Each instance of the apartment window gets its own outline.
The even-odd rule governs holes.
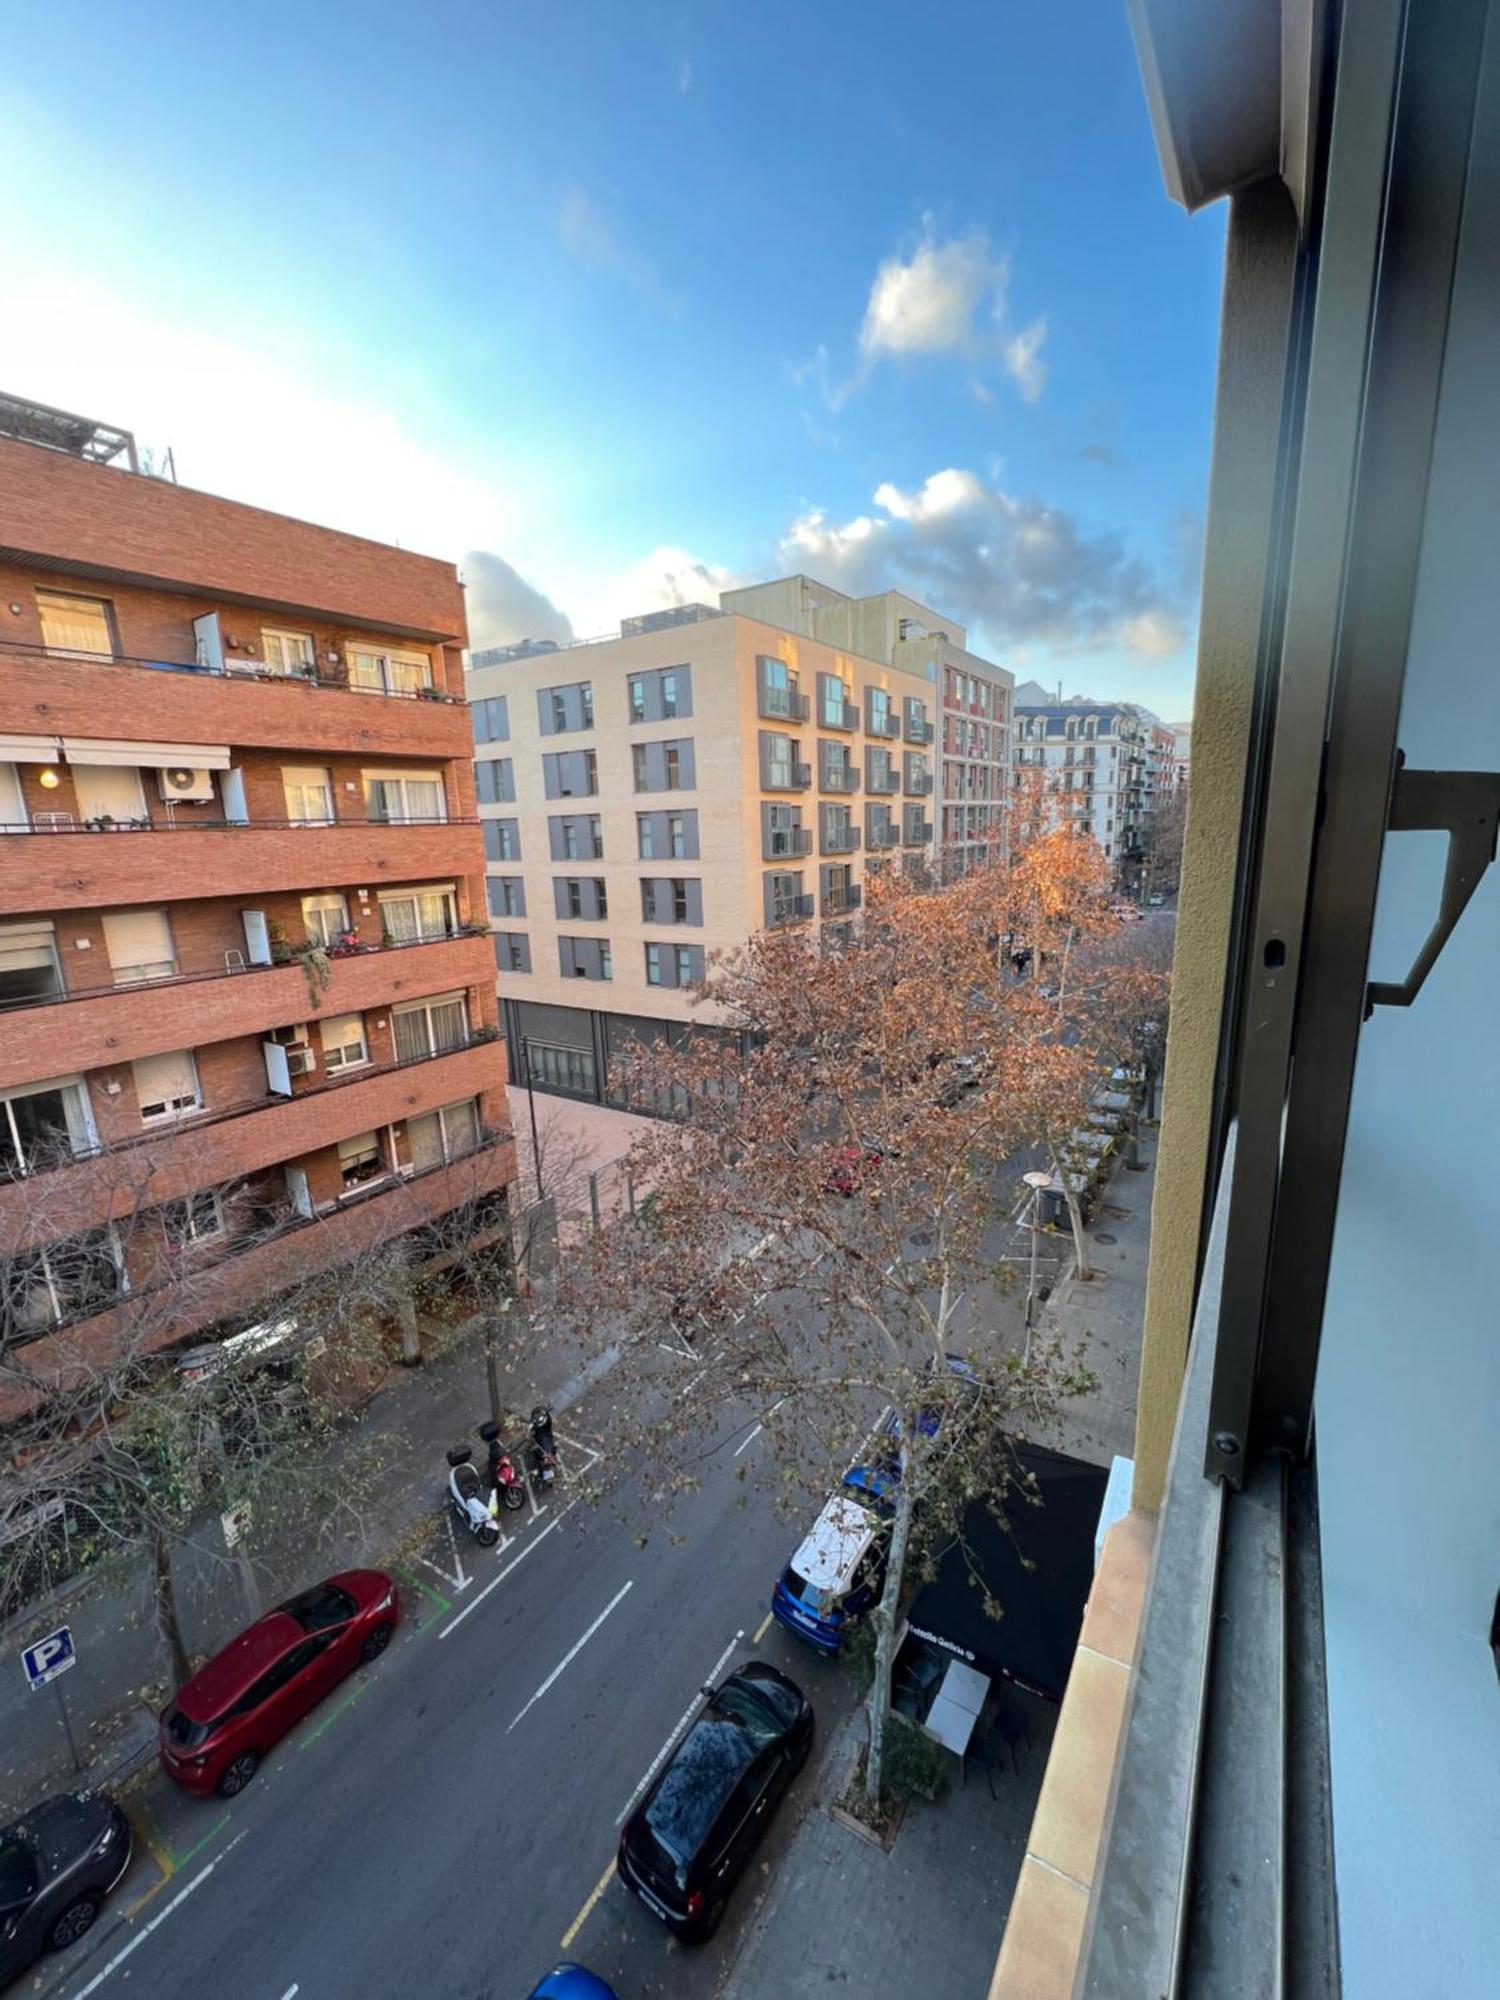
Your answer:
[[[637,675],[630,677],[628,684],[629,712],[629,721],[633,724],[646,721],[646,677]]]
[[[398,944],[437,940],[453,935],[458,927],[456,892],[450,884],[378,893],[378,901],[385,941]]]
[[[329,824],[335,821],[334,796],[331,775],[326,767],[286,766],[281,769],[286,817],[293,824]]]
[[[497,969],[502,972],[529,973],[532,969],[529,938],[527,934],[511,932],[499,932],[494,934],[494,947]]]
[[[362,775],[367,814],[371,820],[379,822],[440,822],[446,820],[446,797],[441,773],[434,771],[407,772],[391,771],[364,771]]]
[[[808,912],[803,909],[802,878],[800,872],[776,871],[765,876],[765,911],[767,923],[774,925],[790,921]]]
[[[786,662],[775,656],[757,656],[761,715],[790,719],[794,718],[794,698],[797,687],[796,680]]]
[[[702,947],[649,944],[644,947],[646,984],[657,987],[676,988],[701,982],[704,972],[704,953]]]
[[[498,861],[519,861],[521,857],[519,823],[516,818],[484,819],[482,826],[486,859]]]
[[[419,1173],[476,1151],[481,1131],[476,1100],[468,1099],[407,1119],[407,1144],[411,1171]]]
[[[205,1108],[192,1050],[179,1050],[137,1059],[132,1064],[140,1116],[143,1123],[162,1123],[193,1115]]]
[[[127,1289],[119,1249],[112,1232],[106,1229],[0,1259],[0,1344],[23,1344],[61,1324],[91,1317],[118,1299]]]
[[[691,946],[674,946],[672,950],[675,963],[676,982],[679,987],[701,981],[703,974],[703,951],[701,947]]]
[[[111,603],[107,600],[67,593],[38,589],[36,595],[44,648],[50,652],[67,653],[98,659],[112,659],[117,652]]]
[[[29,831],[31,826],[19,770],[14,763],[0,761],[0,832]],[[72,813],[64,813],[61,818],[66,822],[72,822]]]
[[[544,753],[542,758],[545,796],[552,798],[596,795],[598,791],[596,752],[589,750]]]
[[[506,757],[495,759],[480,759],[475,762],[477,800],[480,805],[516,802],[513,759]]]
[[[647,943],[645,950],[646,984],[661,987],[667,983],[664,970],[664,961],[667,948],[660,945]]]
[[[301,898],[301,913],[307,944],[327,950],[338,942],[350,929],[347,904],[341,892]]]
[[[509,740],[508,696],[501,696],[474,699],[471,703],[471,719],[474,738],[477,743]]]
[[[793,789],[793,768],[795,760],[792,738],[778,732],[760,732],[763,787],[770,789]]]
[[[875,735],[888,735],[892,718],[892,706],[890,692],[872,685],[866,689],[866,716],[868,733]]]
[[[93,1149],[96,1139],[86,1088],[81,1079],[69,1078],[37,1083],[0,1095],[0,1181],[11,1181]]]
[[[848,708],[851,704],[851,688],[840,676],[823,672],[818,675],[819,707],[819,718],[821,726],[842,729],[849,727]]]
[[[636,793],[694,788],[696,780],[693,744],[691,739],[673,739],[632,746],[633,783]]]
[[[703,921],[701,880],[686,878],[644,878],[641,884],[643,922],[650,924],[684,924],[701,925]]]
[[[319,1029],[325,1071],[331,1074],[341,1073],[367,1063],[369,1056],[362,1015],[354,1013],[322,1020]]]
[[[612,964],[608,940],[563,936],[558,939],[560,968],[563,976],[603,981],[612,980]]]
[[[871,792],[893,792],[897,789],[898,781],[889,750],[880,746],[869,746],[866,750],[866,789]]]
[[[492,876],[487,879],[487,891],[490,914],[495,917],[514,918],[527,916],[523,878],[512,876],[497,877]]]
[[[662,713],[664,718],[673,718],[683,712],[679,703],[680,685],[676,672],[664,671],[659,678]]]
[[[696,810],[680,812],[654,812],[637,814],[638,853],[641,859],[697,858],[699,853],[698,814]]]
[[[226,1221],[222,1199],[218,1190],[208,1189],[192,1193],[183,1199],[164,1204],[159,1213],[169,1249],[178,1249],[218,1238],[226,1234]]]
[[[61,996],[65,992],[55,942],[54,928],[50,921],[37,918],[17,924],[0,925],[0,1008],[26,1004]]]
[[[686,663],[631,675],[627,681],[628,719],[631,724],[652,722],[690,716],[692,712],[691,669]]]
[[[115,985],[132,984],[176,976],[179,968],[170,922],[165,910],[107,911],[102,918],[102,928],[112,979]]]
[[[765,816],[764,852],[767,858],[787,857],[798,852],[798,835],[800,831],[800,808],[778,803],[767,803],[763,809]]]
[[[379,1134],[373,1130],[338,1140],[337,1151],[341,1181],[346,1191],[353,1190],[379,1178],[385,1170]]]
[[[538,726],[542,735],[574,732],[592,727],[594,723],[594,708],[592,682],[585,681],[538,690]]]
[[[405,1063],[463,1048],[469,1039],[467,1006],[463,993],[456,993],[394,1007],[390,1012],[397,1061]]]
[[[554,879],[555,905],[557,917],[602,922],[608,915],[606,882],[601,878],[567,878]]]
[[[562,815],[549,817],[549,848],[552,860],[601,859],[604,849],[601,817],[596,814]]]
[[[261,634],[262,664],[266,670],[282,675],[309,679],[315,677],[316,665],[314,642],[310,634],[267,628],[263,628]]]
[[[361,647],[349,647],[347,655],[350,686],[357,689],[396,695],[414,695],[433,686],[432,662],[428,654],[412,651],[382,651]]]

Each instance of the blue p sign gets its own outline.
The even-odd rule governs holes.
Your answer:
[[[41,1688],[78,1662],[70,1629],[64,1625],[23,1651],[22,1659],[30,1686],[34,1689]]]

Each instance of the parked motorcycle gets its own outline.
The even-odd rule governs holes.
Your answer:
[[[449,1469],[448,1488],[451,1504],[460,1521],[470,1532],[481,1547],[492,1547],[500,1541],[502,1532],[498,1520],[497,1496],[493,1491],[486,1500],[479,1471],[472,1461],[472,1451],[467,1445],[449,1448],[446,1454]]]
[[[526,1504],[525,1485],[501,1441],[498,1425],[490,1421],[480,1426],[479,1434],[487,1446],[489,1474],[495,1498],[500,1505],[513,1512]]]
[[[550,1490],[556,1482],[560,1469],[550,1410],[546,1405],[538,1405],[532,1409],[529,1421],[530,1439],[528,1450],[528,1468],[534,1487],[540,1494]]]

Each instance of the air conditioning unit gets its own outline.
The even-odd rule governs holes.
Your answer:
[[[288,1073],[293,1076],[308,1074],[315,1070],[316,1060],[314,1052],[309,1045],[303,1044],[290,1047],[287,1056]]]
[[[290,1048],[307,1046],[307,1030],[304,1024],[292,1024],[271,1028],[267,1038],[281,1046]]]
[[[158,770],[159,789],[163,800],[185,802],[210,802],[215,797],[212,774],[210,770],[186,767],[166,767]]]

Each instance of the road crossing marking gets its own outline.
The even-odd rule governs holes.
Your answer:
[[[507,1734],[513,1730],[536,1703],[541,1700],[633,1587],[633,1580],[628,1580],[517,1714],[507,1729]]]

